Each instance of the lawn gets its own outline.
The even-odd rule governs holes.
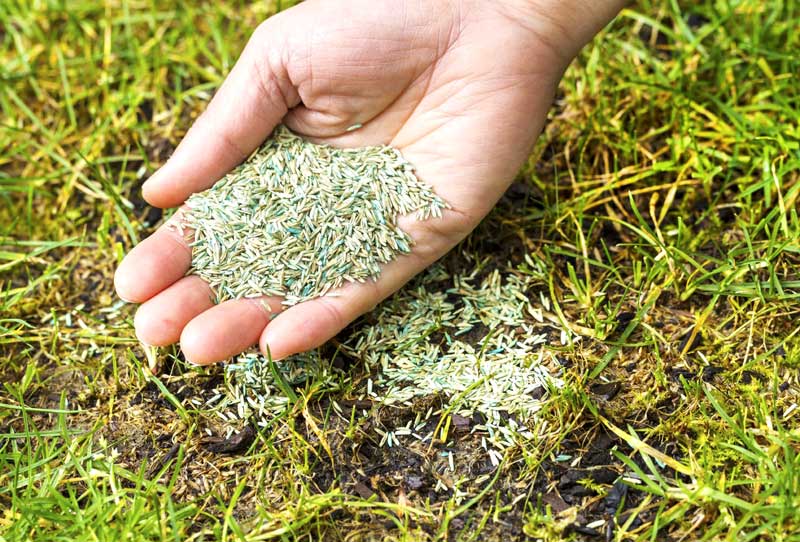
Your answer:
[[[141,199],[140,185],[167,157],[233,65],[253,27],[288,3],[7,0],[0,7],[0,541],[35,540],[800,540],[800,216],[800,3],[785,1],[640,2],[626,10],[580,54],[565,75],[544,132],[507,194],[473,234],[430,270],[319,351],[281,366],[261,363],[272,394],[268,410],[253,418],[228,397],[239,386],[224,367],[187,367],[178,349],[144,350],[132,331],[133,308],[116,298],[111,277],[123,255],[165,218]],[[481,363],[491,358],[487,346],[499,336],[528,337],[547,375],[525,416],[500,416],[501,439],[468,398],[503,368],[457,394],[441,388],[393,402],[380,386],[387,368],[371,362],[369,343],[390,327],[428,322],[418,341],[385,340],[386,364],[418,349],[452,344],[448,314],[474,303],[479,313],[502,314],[497,324],[458,335]]]

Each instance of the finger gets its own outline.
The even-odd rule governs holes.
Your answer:
[[[299,135],[317,138],[326,138],[340,135],[359,128],[371,119],[365,118],[359,120],[357,112],[343,111],[334,113],[309,108],[304,105],[299,105],[288,112],[283,121],[286,126]]]
[[[329,295],[303,302],[289,308],[271,322],[260,335],[259,344],[261,351],[275,360],[281,360],[291,355],[319,347],[333,337],[351,322],[376,305],[385,296],[375,283],[356,284],[350,284],[337,291],[337,296]]]
[[[181,348],[187,360],[193,363],[203,365],[226,360],[256,344],[260,335],[272,317],[281,310],[280,299],[275,297],[252,299],[238,299],[226,301],[203,312],[194,318],[184,327],[180,337]]]
[[[373,96],[360,108],[350,109],[354,100],[350,100],[330,110],[312,109],[303,104],[291,109],[282,122],[294,132],[314,142],[329,144],[336,147],[346,148],[384,144],[388,144],[411,115],[424,90],[423,85],[419,82],[414,82],[399,97],[386,93],[380,96]]]
[[[292,86],[284,66],[284,49],[282,31],[284,17],[277,16],[261,24],[254,33],[236,64],[204,112],[195,122],[166,164],[143,185],[144,198],[157,207],[177,206],[193,193],[205,190],[243,160],[264,141],[289,108],[299,103],[299,98]]]
[[[290,111],[282,122],[292,131],[317,144],[325,144],[341,148],[349,148],[388,144],[406,119],[409,113],[403,110],[397,109],[387,110],[371,120],[357,121],[355,117],[351,119],[342,121],[329,120],[326,114],[299,106]]]
[[[185,326],[198,315],[214,306],[214,295],[207,283],[197,276],[192,275],[184,277],[140,306],[135,315],[134,324],[136,334],[140,341],[153,346],[167,346],[178,341]]]
[[[187,243],[184,232],[175,227],[181,220],[181,214],[179,210],[170,220],[159,228],[156,232],[133,248],[122,261],[115,274],[114,281],[117,294],[125,301],[139,303],[145,302],[183,277],[191,266],[191,249]]]

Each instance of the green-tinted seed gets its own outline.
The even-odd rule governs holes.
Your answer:
[[[208,190],[190,197],[184,223],[193,230],[193,271],[215,288],[219,300],[277,294],[283,296],[287,305],[322,295],[345,282],[361,282],[378,277],[381,265],[411,250],[411,238],[396,225],[396,216],[414,213],[419,220],[439,216],[448,205],[413,174],[413,168],[396,149],[384,146],[353,149],[341,149],[310,144],[280,125],[269,140],[244,163]]]

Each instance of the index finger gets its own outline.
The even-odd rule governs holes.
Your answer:
[[[182,278],[190,268],[192,259],[192,250],[188,243],[188,232],[179,226],[182,214],[180,209],[154,233],[136,246],[127,254],[115,272],[114,280],[115,288],[119,297],[128,302],[143,303]]]

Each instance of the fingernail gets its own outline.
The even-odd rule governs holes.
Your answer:
[[[155,184],[154,180],[157,176],[157,171],[154,173],[142,184],[141,191],[143,195],[147,192],[149,186],[153,186]]]
[[[186,352],[182,350],[184,359],[188,364],[193,366],[196,367],[202,367],[205,365],[202,363],[196,362],[190,359],[186,356]]]

